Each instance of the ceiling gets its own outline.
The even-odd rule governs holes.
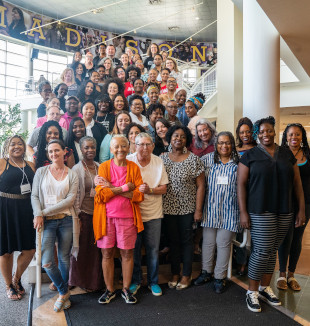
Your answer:
[[[112,32],[121,33],[131,30],[162,18],[160,21],[145,27],[137,31],[137,36],[170,40],[181,40],[192,35],[215,20],[217,16],[217,0],[125,0],[127,1],[103,9],[103,12],[95,14],[89,13],[70,19],[68,22],[79,25]],[[93,9],[109,4],[118,2],[122,0],[65,0],[30,0],[13,0],[9,2],[34,12],[57,19],[63,18]],[[217,32],[216,23],[192,38],[195,41],[216,41],[217,37]],[[192,6],[203,1],[203,4],[192,9]],[[173,26],[180,27],[171,31],[167,28]]]

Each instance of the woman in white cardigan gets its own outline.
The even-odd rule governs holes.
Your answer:
[[[34,215],[34,227],[38,230],[44,226],[42,241],[42,266],[45,270],[59,292],[59,296],[54,305],[54,310],[58,312],[71,306],[69,298],[70,294],[68,286],[70,259],[70,253],[73,241],[73,247],[72,254],[76,256],[78,249],[79,225],[77,216],[74,208],[74,204],[78,188],[78,177],[76,173],[64,165],[65,146],[61,140],[51,140],[47,147],[47,152],[52,164],[38,169],[34,178],[31,199]],[[55,265],[54,252],[56,237],[58,242],[58,257],[59,265]]]
[[[99,164],[94,161],[96,154],[96,141],[94,137],[84,136],[79,142],[80,147],[83,158],[79,163],[74,166],[72,170],[77,173],[79,180],[79,186],[77,196],[75,202],[75,209],[78,215],[80,223],[79,251],[77,259],[76,261],[72,256],[71,261],[69,283],[70,286],[78,286],[86,290],[91,291],[99,290],[103,289],[103,276],[101,263],[102,259],[101,251],[95,243],[93,227],[93,217],[95,188],[94,179],[98,172]]]

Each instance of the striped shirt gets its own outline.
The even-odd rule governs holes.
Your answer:
[[[203,219],[201,225],[204,227],[225,229],[234,232],[238,232],[241,230],[240,225],[239,210],[237,200],[237,164],[230,160],[227,164],[219,163],[214,163],[214,153],[209,153],[201,158],[206,168],[206,192]]]

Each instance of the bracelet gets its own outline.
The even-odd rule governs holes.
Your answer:
[[[153,188],[150,188],[150,194],[153,194]]]
[[[121,186],[122,192],[128,192],[129,191],[129,187],[128,184],[125,184]]]

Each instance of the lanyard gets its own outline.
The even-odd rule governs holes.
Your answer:
[[[30,184],[27,176],[25,172],[24,171],[25,165],[26,167],[26,162],[24,167],[20,168],[15,161],[11,158],[10,158],[11,160],[22,173],[23,175],[23,177],[20,185],[22,185],[24,180],[24,177],[26,177],[27,183]]]

